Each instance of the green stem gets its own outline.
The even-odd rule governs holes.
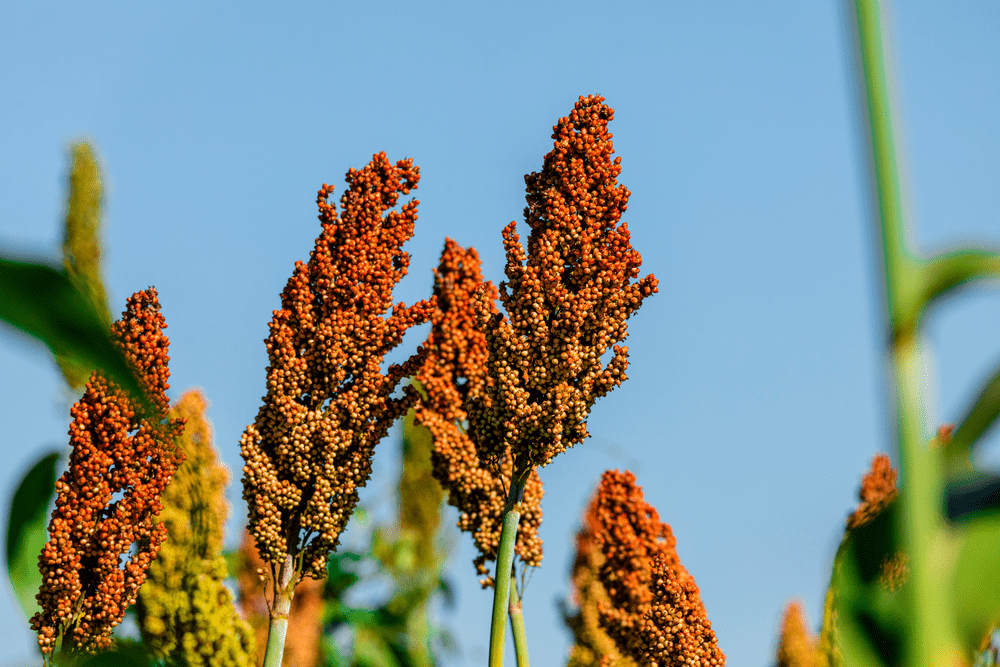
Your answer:
[[[517,667],[529,667],[529,663],[528,650],[521,601],[518,594],[516,579],[512,572],[510,583],[510,598],[508,611],[511,623],[511,627],[514,641],[516,661]]]
[[[927,446],[926,413],[922,391],[925,371],[919,339],[919,320],[927,304],[924,289],[931,269],[907,247],[905,220],[896,153],[892,106],[882,36],[882,17],[878,0],[856,0],[858,37],[871,141],[871,150],[883,250],[887,312],[889,318],[896,421],[902,483],[897,531],[908,555],[909,581],[906,592],[911,613],[906,615],[906,663],[915,667],[928,667],[960,663],[960,647],[952,622],[951,600],[945,585],[944,531],[941,502],[943,490],[942,470]]]
[[[531,466],[519,466],[519,462],[515,460],[514,470],[506,503],[495,572],[494,597],[491,625],[489,657],[489,667],[502,667],[504,659],[504,647],[513,562],[517,531],[523,498],[524,488],[531,471]]]
[[[281,667],[285,643],[296,572],[292,555],[287,555],[285,560],[282,564],[273,588],[273,597],[270,609],[270,619],[267,643],[263,667]]]

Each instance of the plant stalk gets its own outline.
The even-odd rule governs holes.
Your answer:
[[[296,571],[292,555],[286,555],[286,560],[282,563],[277,579],[274,583],[272,602],[269,609],[270,615],[267,644],[264,660],[262,667],[281,667],[287,631]]]
[[[951,621],[954,611],[943,580],[944,520],[942,511],[943,473],[927,445],[926,412],[923,395],[924,371],[918,324],[927,304],[922,295],[930,270],[925,260],[919,259],[907,245],[905,217],[897,157],[888,69],[883,44],[883,20],[879,0],[855,0],[858,40],[871,142],[870,151],[883,253],[886,300],[890,339],[897,435],[902,481],[897,530],[908,556],[910,584],[907,588],[909,610],[906,620],[906,663],[915,667],[930,667],[961,662],[960,646]]]
[[[514,642],[517,667],[529,667],[529,662],[527,642],[521,603],[517,588],[516,578],[512,572],[510,583],[510,598],[508,610]]]
[[[520,465],[516,459],[512,476],[502,526],[495,573],[494,592],[490,638],[489,667],[502,667],[504,659],[504,646],[511,586],[511,578],[517,531],[525,486],[532,467]]]

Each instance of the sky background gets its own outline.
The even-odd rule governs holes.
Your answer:
[[[545,558],[524,595],[529,647],[535,665],[563,665],[570,642],[556,603],[568,595],[568,570],[580,514],[603,470],[629,467],[676,536],[681,559],[699,583],[710,619],[731,665],[770,665],[783,609],[792,598],[803,599],[813,625],[818,624],[834,551],[873,453],[892,450],[886,411],[881,297],[844,13],[838,2],[557,2],[273,3],[5,3],[0,10],[0,250],[58,261],[70,144],[92,139],[106,173],[105,274],[114,314],[132,292],[155,284],[170,329],[172,399],[191,386],[205,389],[221,457],[233,472],[230,544],[241,522],[239,436],[261,406],[268,320],[296,260],[305,260],[319,231],[314,196],[324,181],[342,190],[344,173],[384,149],[392,161],[411,156],[421,168],[419,213],[409,272],[394,298],[411,303],[429,293],[445,236],[479,249],[488,279],[503,279],[502,226],[523,216],[523,174],[540,169],[554,123],[584,94],[600,93],[617,112],[610,128],[632,197],[625,217],[646,271],[659,277],[660,290],[629,322],[630,380],[593,407],[590,439],[543,469]],[[919,247],[929,249],[1000,237],[1000,5],[985,0],[956,3],[913,1],[895,7],[892,23],[912,219]],[[47,449],[67,443],[69,395],[44,348],[4,328],[0,332],[0,498],[9,498],[21,474]],[[1000,299],[981,288],[935,309],[927,327],[932,424],[953,421],[999,357]],[[439,617],[457,636],[461,652],[445,665],[485,664],[491,594],[478,586],[470,537],[456,534],[448,575],[458,593],[456,609]],[[4,577],[0,603],[3,665],[32,664],[35,641]],[[380,445],[365,502],[375,506],[391,492],[398,442],[391,436]],[[423,330],[408,336],[396,360],[421,342]],[[1000,454],[992,440],[984,458],[997,464]]]

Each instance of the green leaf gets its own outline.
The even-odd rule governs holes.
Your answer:
[[[339,647],[334,639],[328,634],[324,634],[321,638],[322,667],[349,667],[349,662],[341,652]]]
[[[833,593],[834,631],[843,665],[863,667],[891,667],[901,664],[904,646],[905,610],[902,606],[901,588],[895,588],[886,581],[883,570],[885,564],[898,556],[898,543],[894,528],[894,513],[899,502],[895,502],[868,524],[850,531],[839,549],[835,560],[831,588]]]
[[[377,632],[362,628],[356,634],[354,642],[354,664],[360,667],[401,667],[400,661],[389,643]]]
[[[23,477],[12,498],[8,516],[8,528],[6,546],[6,553],[8,572],[11,583],[20,604],[29,619],[39,609],[35,597],[43,581],[38,566],[38,558],[47,540],[48,508],[55,494],[55,467],[60,453],[51,452],[38,461]]]
[[[929,259],[924,266],[924,285],[922,299],[926,307],[933,301],[945,295],[955,288],[974,280],[985,279],[1000,279],[1000,252],[978,249],[970,249],[941,254]]]
[[[232,549],[230,550],[224,550],[222,554],[225,560],[227,568],[227,577],[235,579],[239,576],[241,560],[241,554],[239,549]]]
[[[993,425],[1000,413],[1000,366],[984,385],[952,436],[950,441],[945,445],[949,460],[967,460],[975,444],[984,433]]]
[[[91,300],[66,273],[45,265],[16,261],[0,256],[0,318],[45,343],[57,357],[69,358],[93,368],[99,368],[106,377],[112,380],[134,397],[140,397],[148,410],[148,401],[123,355],[113,342],[109,329]]]
[[[161,660],[152,655],[147,647],[136,640],[116,638],[112,647],[95,655],[79,654],[60,654],[56,663],[60,667],[183,667],[173,659]]]
[[[978,651],[984,638],[1000,620],[1000,513],[995,512],[988,515],[982,515],[962,524],[962,532],[955,571],[955,596],[959,631],[965,648],[969,651]]]
[[[328,600],[339,600],[348,588],[357,583],[360,577],[353,569],[344,566],[350,563],[358,563],[363,559],[362,555],[346,551],[331,553],[328,562],[328,575],[324,587],[324,598]]]

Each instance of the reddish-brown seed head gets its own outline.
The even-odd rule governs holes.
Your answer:
[[[897,472],[892,468],[889,456],[881,453],[874,456],[869,472],[864,475],[859,492],[859,505],[848,519],[847,523],[848,529],[854,529],[865,525],[871,521],[889,505],[898,496],[897,485]]]
[[[154,288],[130,296],[121,319],[112,325],[112,334],[135,371],[155,411],[148,419],[139,419],[133,399],[98,372],[93,373],[82,398],[71,409],[69,468],[56,483],[57,499],[49,526],[49,540],[38,559],[44,582],[37,597],[42,610],[31,620],[43,652],[52,652],[60,635],[69,650],[95,651],[110,646],[110,635],[136,597],[150,562],[157,554],[167,531],[155,518],[162,508],[160,496],[184,457],[173,442],[183,431],[183,420],[168,420],[168,339],[162,331],[166,326]]]
[[[572,112],[553,128],[554,149],[545,156],[542,171],[526,175],[525,222],[531,230],[526,251],[512,222],[502,231],[507,257],[506,282],[501,284],[500,299],[507,316],[492,311],[484,300],[479,302],[478,315],[489,349],[488,372],[493,381],[482,399],[471,403],[470,419],[480,458],[497,462],[510,449],[523,465],[546,465],[557,454],[587,438],[586,420],[594,402],[625,380],[628,349],[618,345],[627,335],[627,320],[658,287],[653,274],[638,280],[642,256],[632,248],[627,224],[620,222],[631,193],[616,180],[621,170],[619,158],[613,158],[612,136],[606,128],[614,113],[600,96],[581,97]],[[614,356],[605,364],[600,358],[611,350]]]
[[[394,364],[381,373],[384,355],[400,343],[407,329],[428,319],[434,303],[425,300],[409,307],[392,303],[392,289],[406,273],[410,257],[401,247],[413,234],[418,202],[414,199],[395,209],[399,199],[417,186],[420,171],[409,158],[392,164],[381,152],[364,168],[347,172],[348,189],[340,199],[341,211],[327,202],[333,188],[324,184],[317,197],[322,229],[307,263],[298,262],[282,294],[281,310],[275,310],[266,342],[270,361],[267,371],[267,394],[254,424],[248,427],[242,439],[244,497],[249,507],[249,528],[264,561],[280,565],[288,554],[302,561],[302,576],[324,577],[328,553],[334,549],[358,501],[358,490],[368,482],[374,446],[384,437],[393,421],[413,404],[417,396],[411,392],[400,398],[391,397],[402,379],[418,371],[423,351],[401,365]]]
[[[473,443],[462,424],[468,418],[464,407],[470,400],[481,398],[491,381],[486,371],[487,350],[485,336],[478,328],[475,307],[477,300],[495,311],[496,288],[483,280],[478,254],[473,248],[466,249],[447,238],[439,265],[435,272],[434,293],[437,305],[431,317],[432,329],[424,346],[427,351],[425,364],[416,376],[426,396],[416,408],[416,421],[431,430],[434,440],[432,459],[434,476],[448,493],[448,502],[460,511],[458,526],[472,535],[480,554],[474,562],[480,575],[488,576],[486,562],[496,558],[503,518],[507,488],[510,483],[513,461],[508,452],[496,466],[480,461]],[[541,513],[542,484],[536,472],[531,472],[526,486],[515,550],[526,565],[539,566],[542,555],[542,543],[538,535]]]
[[[614,640],[619,651],[641,665],[666,665],[679,664],[706,667],[723,665],[725,659],[709,622],[695,581],[681,563],[675,549],[676,543],[669,525],[661,522],[655,508],[646,503],[632,473],[609,471],[604,474],[585,516],[585,528],[591,548],[598,550],[603,560],[597,570],[597,577],[607,595],[607,600],[598,603],[598,615],[601,628]]]

